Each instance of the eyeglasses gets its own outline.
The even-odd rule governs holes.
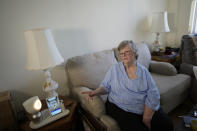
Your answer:
[[[131,51],[132,50],[127,50],[129,51],[125,51],[124,53],[119,53],[120,57],[122,57],[130,55]]]

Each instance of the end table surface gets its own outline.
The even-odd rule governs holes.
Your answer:
[[[179,60],[179,56],[177,54],[171,55],[166,55],[163,53],[158,54],[160,55],[153,55],[152,53],[151,57],[153,61],[154,60],[162,62],[167,62],[172,63],[176,61],[178,58]]]
[[[48,124],[48,125],[42,127],[38,129],[31,129],[29,126],[30,121],[25,122],[20,125],[21,130],[28,131],[35,131],[33,130],[40,131],[57,130],[73,130],[71,129],[75,127],[71,127],[73,123],[74,124],[76,120],[76,118],[77,102],[75,100],[68,98],[67,98],[63,96],[60,96],[58,97],[64,101],[64,105],[66,109],[69,109],[70,113],[68,115],[53,122]],[[46,109],[47,107],[45,100],[41,100],[43,105],[43,108],[41,109]],[[68,127],[70,128],[67,128]]]
[[[175,66],[176,69],[179,69],[180,63],[180,56],[178,54],[170,55],[166,55],[163,53],[159,53],[159,55],[157,55],[151,54],[151,59],[157,61],[162,62],[166,62],[170,63]]]

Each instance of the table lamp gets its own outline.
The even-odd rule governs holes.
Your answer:
[[[160,51],[160,48],[162,44],[161,43],[159,40],[159,37],[160,33],[169,32],[170,32],[170,30],[168,24],[167,12],[166,11],[164,12],[153,12],[152,15],[152,23],[150,29],[151,32],[156,33],[156,38],[154,42],[153,41],[153,46],[152,50],[156,52]]]
[[[30,125],[31,128],[36,129],[41,127],[64,116],[68,114],[70,110],[65,110],[64,106],[60,101],[57,93],[56,90],[58,87],[58,83],[53,80],[52,81],[51,75],[49,69],[64,62],[63,58],[60,54],[57,48],[50,29],[42,28],[40,28],[36,29],[26,30],[24,33],[25,38],[27,47],[27,59],[26,68],[29,70],[43,70],[46,78],[46,80],[43,87],[43,90],[46,94],[46,102],[48,107],[49,108],[41,112],[41,115],[46,117],[42,117],[42,119],[39,123],[31,122]],[[33,104],[30,99],[29,104]],[[28,108],[25,108],[27,112],[28,112]]]
[[[40,28],[38,29],[26,30],[24,33],[25,38],[27,47],[27,59],[26,68],[29,70],[43,70],[46,78],[46,80],[44,84],[43,89],[47,94],[47,97],[56,96],[58,95],[55,90],[58,88],[58,83],[57,83],[51,79],[51,75],[49,69],[64,62],[64,60],[62,56],[60,54],[57,48],[51,32],[50,29]]]

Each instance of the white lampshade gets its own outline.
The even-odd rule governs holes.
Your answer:
[[[29,70],[38,70],[42,69],[42,70],[50,68],[60,64],[64,62],[64,60],[62,56],[60,54],[57,48],[50,29],[41,28],[39,29],[34,29],[25,31],[24,34],[26,42],[27,52],[27,59],[26,68]]]
[[[167,12],[166,11],[164,12],[154,12],[152,15],[152,22],[151,26],[150,31],[156,33],[154,32],[159,33],[166,32],[170,32],[170,30],[168,24]]]

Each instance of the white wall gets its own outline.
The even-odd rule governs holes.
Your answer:
[[[0,62],[1,60],[0,69],[0,91],[7,90],[13,90],[18,92],[18,94],[27,95],[37,95],[42,96],[43,94],[41,87],[44,81],[44,76],[42,71],[25,71],[26,55],[25,43],[23,34],[24,30],[39,27],[49,27],[52,29],[54,37],[61,54],[66,59],[70,57],[90,52],[98,51],[106,49],[110,49],[118,45],[122,40],[131,39],[135,42],[144,41],[150,44],[154,39],[156,37],[147,30],[147,18],[151,13],[153,11],[163,11],[167,9],[167,0],[0,0]],[[55,80],[59,82],[59,87],[58,92],[64,95],[68,95],[68,89],[66,86],[66,79],[64,67],[60,66],[52,69],[52,75]],[[20,100],[20,97],[16,98]]]

